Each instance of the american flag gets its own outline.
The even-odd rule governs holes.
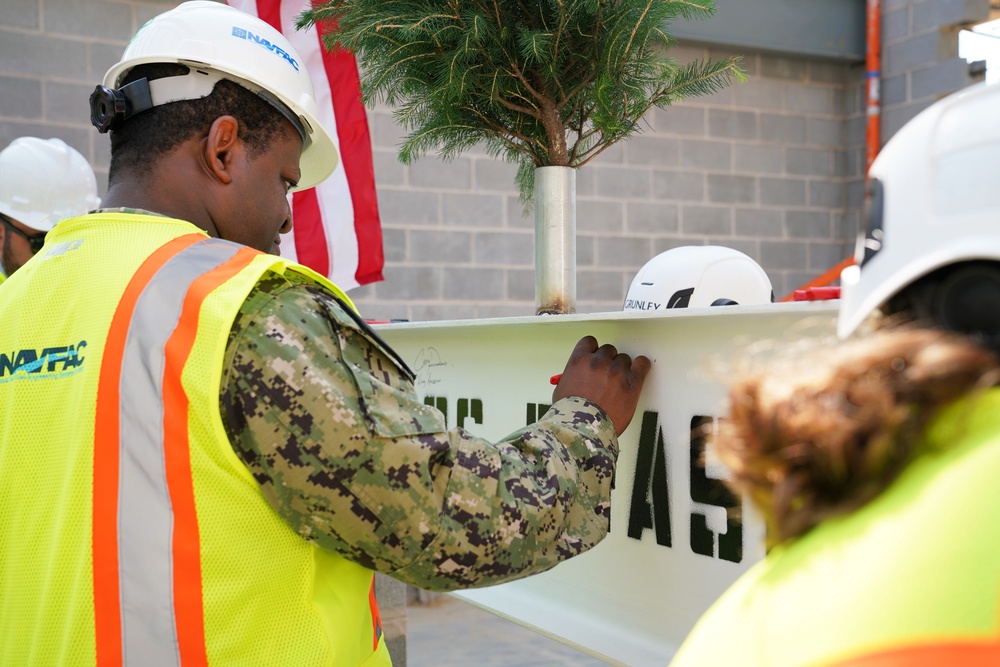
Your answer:
[[[302,32],[295,30],[295,20],[309,5],[309,0],[228,0],[229,5],[258,17],[285,35],[298,52],[312,78],[320,120],[337,142],[340,158],[337,168],[327,180],[310,190],[293,193],[292,200],[294,244],[282,244],[282,255],[307,266],[328,277],[344,290],[382,280],[384,259],[367,117],[361,98],[358,69],[354,56],[346,52],[331,53],[323,49],[320,36],[332,27],[321,25]]]

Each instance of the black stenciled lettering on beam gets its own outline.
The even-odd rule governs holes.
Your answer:
[[[538,403],[527,403],[526,410],[526,420],[525,424],[529,425],[534,423],[548,411],[551,405]]]
[[[725,534],[719,535],[718,543],[718,558],[737,563],[742,562],[743,552],[743,541],[742,520],[740,514],[741,499],[731,493],[721,480],[708,477],[704,464],[704,456],[706,443],[705,430],[706,425],[712,423],[713,418],[705,416],[694,416],[691,421],[690,456],[690,489],[691,499],[695,502],[725,508],[727,512],[727,528]],[[691,548],[695,553],[711,557],[715,556],[715,533],[707,527],[707,516],[694,510],[691,515]]]
[[[657,543],[662,546],[672,547],[669,488],[667,467],[662,430],[658,423],[658,413],[646,410],[643,415],[628,520],[628,537],[641,540],[643,530],[653,528]]]
[[[447,423],[448,413],[447,397],[439,397],[427,396],[423,399],[425,404],[437,408],[443,415],[445,419],[445,423]]]
[[[457,407],[457,427],[464,428],[466,418],[471,417],[476,424],[483,424],[483,407],[481,399],[471,399],[463,398],[458,400]]]

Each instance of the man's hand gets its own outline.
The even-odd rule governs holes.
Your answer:
[[[586,336],[578,342],[570,356],[563,373],[553,393],[553,402],[569,396],[580,396],[600,406],[611,417],[617,436],[623,433],[633,417],[645,378],[652,365],[646,356],[638,356],[633,360],[628,354],[620,354],[612,344],[599,345],[593,336]]]

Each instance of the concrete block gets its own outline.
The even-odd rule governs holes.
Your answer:
[[[844,139],[845,128],[843,119],[831,119],[810,117],[806,119],[807,137],[807,143],[811,145],[832,146],[842,146]]]
[[[790,147],[785,149],[785,162],[788,173],[800,175],[831,176],[834,174],[833,151],[821,149]]]
[[[787,238],[808,239],[829,239],[831,235],[830,211],[815,211],[787,210],[785,214],[785,230]]]
[[[3,8],[3,17],[2,22],[4,26],[22,28],[32,30],[37,30],[40,26],[40,17],[39,0],[5,0]]]
[[[374,145],[383,148],[390,148],[397,152],[408,132],[396,122],[390,110],[368,112],[369,131]]]
[[[782,146],[762,144],[749,144],[735,143],[734,148],[734,171],[739,172],[749,172],[759,174],[776,174],[783,172],[783,151]]]
[[[376,286],[376,293],[380,299],[418,300],[423,301],[442,298],[442,268],[438,266],[411,266],[387,265],[383,272],[385,279]]]
[[[405,228],[393,227],[382,225],[383,249],[384,258],[386,262],[404,262],[408,254],[407,232]]]
[[[850,209],[855,209],[860,210],[863,205],[865,193],[865,186],[863,178],[850,182],[846,185],[847,207]]]
[[[708,174],[707,178],[708,184],[709,201],[716,203],[751,203],[757,200],[756,177],[719,174]]]
[[[42,117],[49,121],[76,124],[86,126],[90,124],[89,96],[94,89],[94,85],[76,84],[52,82],[45,82],[43,88],[44,101]]]
[[[576,193],[578,197],[591,197],[596,196],[596,191],[594,165],[590,164],[576,170]]]
[[[698,172],[655,171],[652,175],[653,181],[653,196],[657,199],[684,201],[700,201],[704,200],[705,184],[705,174]]]
[[[506,212],[505,217],[506,227],[514,229],[534,229],[535,224],[534,209],[532,208],[526,210],[524,205],[516,195],[502,197]],[[578,192],[578,199],[581,194]]]
[[[708,58],[708,51],[699,45],[686,43],[679,43],[669,49],[668,57],[681,64],[686,64],[695,61],[702,61]]]
[[[619,310],[624,302],[624,297],[627,290],[627,285],[624,271],[591,269],[577,271],[577,293],[578,301],[584,303],[591,301],[616,302]],[[634,275],[635,271],[630,271],[628,277],[629,284]]]
[[[469,158],[458,158],[448,161],[426,156],[420,158],[409,165],[409,183],[417,188],[426,189],[469,190],[471,186],[472,162]]]
[[[706,125],[706,109],[689,102],[685,103],[672,105],[666,108],[655,108],[646,117],[651,117],[652,124],[658,134],[665,135],[695,136],[700,137],[705,135]]]
[[[535,260],[534,255],[534,233],[525,231],[489,233],[483,232],[476,233],[473,239],[473,261],[478,265],[533,266]]]
[[[907,86],[909,75],[905,73],[899,75],[882,79],[880,91],[883,105],[888,106],[906,102],[908,93]]]
[[[88,54],[88,75],[87,80],[93,87],[102,81],[105,74],[113,65],[119,61],[124,51],[125,44],[111,44],[100,42],[91,42],[86,45]]]
[[[660,137],[653,135],[639,134],[632,137],[625,145],[627,164],[636,165],[676,166],[679,162],[679,141],[674,138]]]
[[[442,220],[445,225],[460,227],[493,228],[503,227],[504,213],[504,197],[492,194],[480,194],[446,193],[441,195],[443,210]]]
[[[766,142],[791,143],[804,143],[806,139],[806,125],[804,117],[796,115],[760,114],[760,125],[761,139]]]
[[[583,200],[578,198],[577,205],[577,226],[578,232],[621,232],[624,228],[624,202],[618,201]]]
[[[70,35],[76,37],[91,37],[115,40],[128,40],[135,32],[131,11],[124,11],[120,3],[97,0],[44,0],[44,25],[47,33]]]
[[[463,320],[477,319],[479,308],[475,303],[420,303],[409,305],[410,321],[419,322]]]
[[[686,205],[681,207],[681,229],[684,234],[707,236],[723,236],[732,234],[732,210],[728,207]]]
[[[909,37],[893,44],[887,44],[883,50],[882,72],[884,77],[892,76],[923,65],[932,64],[937,61],[941,35],[935,31],[930,33]]]
[[[576,247],[577,249],[577,266],[595,266],[595,250],[596,240],[594,236],[578,234]]]
[[[517,193],[516,176],[518,168],[516,164],[495,159],[475,159],[473,163],[473,175],[476,190],[497,191],[507,193]]]
[[[472,251],[473,237],[472,233],[452,230],[444,231],[433,229],[410,228],[407,232],[408,248],[406,260],[415,263],[430,263],[451,265],[458,264],[467,264],[471,262],[473,255]]]
[[[808,269],[818,274],[827,270],[836,265],[852,254],[852,251],[845,247],[844,242],[826,242],[810,241],[808,244]]]
[[[373,165],[377,187],[388,186],[401,186],[405,184],[406,169],[404,165],[399,162],[396,152],[386,149],[376,149],[372,151]]]
[[[833,153],[834,175],[840,177],[848,176],[848,151],[844,150],[835,150]]]
[[[625,142],[619,142],[612,145],[596,156],[589,164],[594,165],[617,165],[624,164],[625,160],[624,150]]]
[[[503,269],[471,268],[459,268],[445,267],[443,271],[443,295],[445,299],[472,300],[476,301],[487,300],[502,300],[505,295],[505,277]]]
[[[720,90],[712,94],[700,96],[691,99],[697,99],[699,103],[714,106],[731,106],[734,102],[733,88],[746,85],[746,83],[736,83],[731,86]]]
[[[3,92],[0,96],[0,117],[14,118],[37,119],[42,108],[42,87],[40,81],[33,79],[29,79],[0,76],[0,88]]]
[[[911,94],[913,99],[917,100],[922,98],[933,97],[932,101],[965,87],[968,83],[968,62],[961,58],[955,58],[924,68],[916,69],[911,72]]]
[[[95,170],[100,169],[107,171],[110,165],[110,137],[106,134],[102,134],[95,132],[89,132],[90,138],[90,146],[89,157]]]
[[[793,85],[791,84],[786,87],[785,107],[787,111],[795,113],[832,115],[837,112],[834,108],[833,89],[827,86],[808,84]]]
[[[597,195],[601,197],[618,198],[649,198],[651,191],[651,177],[649,171],[645,169],[596,166],[594,170],[594,175]]]
[[[801,59],[794,59],[789,57],[762,55],[760,57],[760,71],[762,76],[773,78],[793,80],[803,80],[806,76],[806,62]]]
[[[510,302],[504,303],[490,303],[478,305],[476,309],[476,319],[524,317],[535,315],[534,297],[532,295],[531,299],[525,302],[515,303]],[[394,662],[392,667],[406,667],[405,665],[399,666]]]
[[[755,239],[746,239],[728,238],[716,244],[725,247],[734,249],[747,255],[759,263],[758,259],[759,253],[759,242]]]
[[[842,208],[845,204],[846,192],[844,184],[841,182],[828,180],[810,180],[808,183],[808,206],[836,209]]]
[[[807,266],[807,243],[802,241],[780,241],[760,240],[760,263],[769,274],[774,270],[805,270]]]
[[[765,205],[788,206],[802,206],[806,204],[806,179],[790,178],[777,178],[761,177],[759,182],[760,192],[760,204]]]
[[[990,4],[984,1],[966,0],[925,0],[921,2],[914,2],[912,6],[912,31],[916,33],[944,27],[957,26],[965,27],[988,20],[990,13]]]
[[[629,237],[616,236],[597,239],[596,247],[597,255],[595,264],[603,269],[614,267],[619,267],[630,270],[634,267],[642,266],[652,255],[652,240],[647,237]]]
[[[727,171],[731,168],[732,158],[732,147],[730,143],[719,141],[706,141],[690,139],[682,140],[681,149],[681,166],[720,171]]]
[[[506,272],[506,288],[508,300],[523,301],[533,301],[535,297],[535,274],[534,270],[526,270],[508,269]]]
[[[887,106],[882,110],[881,136],[883,145],[904,125],[908,122],[920,112],[934,102],[933,98],[922,100],[901,105]]]
[[[735,221],[735,235],[743,237],[768,238],[781,238],[784,234],[784,224],[782,211],[778,209],[756,208],[739,208],[734,211]]]
[[[885,45],[905,38],[911,31],[909,23],[910,12],[908,7],[904,7],[891,11],[883,11],[881,19],[881,34],[882,44]]]
[[[754,140],[758,139],[757,114],[751,111],[739,111],[724,109],[708,109],[709,135],[713,138],[727,138],[749,140]]]
[[[440,224],[440,194],[432,192],[419,192],[389,188],[382,188],[378,190],[379,211],[383,223],[415,223]]]
[[[87,53],[86,44],[81,41],[34,34],[8,31],[0,31],[0,73],[28,76],[56,77],[68,79],[85,79],[87,75]]]
[[[841,63],[812,60],[808,62],[808,73],[807,77],[809,81],[820,83],[844,84],[849,66]]]
[[[679,228],[679,213],[678,206],[673,204],[634,202],[628,202],[626,206],[626,230],[631,233],[655,235],[665,233],[676,233]]]
[[[769,79],[758,78],[736,85],[730,89],[733,91],[733,103],[739,107],[746,107],[764,110],[783,110],[786,90],[789,86],[786,82]]]
[[[859,209],[846,212],[835,212],[833,215],[833,228],[832,235],[833,239],[846,243],[853,243],[856,241],[860,227],[861,213]]]

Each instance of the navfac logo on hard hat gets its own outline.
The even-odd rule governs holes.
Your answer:
[[[298,72],[299,67],[296,61],[289,54],[279,47],[270,43],[267,39],[258,36],[248,30],[233,25],[232,30],[232,35],[238,38],[248,41],[252,41],[282,57]]]

